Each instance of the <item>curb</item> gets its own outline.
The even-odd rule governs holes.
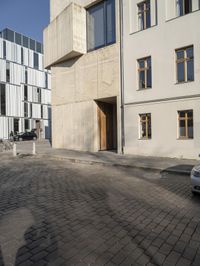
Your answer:
[[[132,169],[147,170],[153,172],[167,173],[172,174],[180,174],[189,176],[190,174],[190,170],[174,169],[167,169],[152,167],[143,166],[131,165],[126,164],[112,163],[100,161],[90,160],[80,159],[69,157],[65,157],[56,155],[38,154],[40,156],[44,157],[53,158],[57,160],[66,161],[73,163],[87,164],[92,165],[110,166],[112,167],[127,168]]]

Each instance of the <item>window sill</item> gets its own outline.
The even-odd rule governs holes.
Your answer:
[[[142,140],[144,140],[148,141],[152,139],[153,138],[139,138],[138,140],[144,141]]]
[[[194,140],[194,138],[185,138],[187,137],[183,138],[185,137],[179,138],[181,137],[177,138],[177,140]]]
[[[138,89],[135,91],[147,91],[152,89],[152,86],[151,88],[146,88]]]
[[[114,42],[104,45],[100,46],[96,48],[87,50],[87,53],[93,52],[99,50],[113,45],[117,43],[116,40]]]
[[[169,22],[180,18],[184,17],[188,15],[191,15],[192,14],[200,11],[200,9],[198,9],[196,10],[191,12],[180,16],[176,16],[172,18],[166,20],[165,22]]]
[[[146,31],[151,29],[157,26],[158,25],[156,22],[156,24],[148,28],[141,30],[133,31],[135,32],[130,32],[129,35],[137,34],[138,33],[142,32],[146,32]]]
[[[190,83],[194,82],[194,80],[192,81],[186,81],[173,83],[176,85],[178,85]]]

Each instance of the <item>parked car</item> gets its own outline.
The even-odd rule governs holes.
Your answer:
[[[32,132],[26,132],[18,133],[18,134],[14,136],[14,140],[20,141],[27,140],[37,140],[37,136],[35,132],[31,131]]]
[[[200,165],[196,165],[198,166],[194,166],[191,172],[191,178],[192,190],[193,194],[198,193],[200,193]]]

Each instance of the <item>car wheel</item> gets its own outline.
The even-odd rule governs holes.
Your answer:
[[[24,140],[20,137],[19,140],[20,141]]]
[[[33,140],[37,140],[37,138],[35,137],[33,137]]]

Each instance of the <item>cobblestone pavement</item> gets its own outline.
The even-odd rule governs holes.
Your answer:
[[[189,177],[165,174],[161,176],[159,173],[128,169],[69,163],[62,161],[50,160],[34,157],[17,158],[13,160],[6,157],[0,157],[0,265],[9,266],[16,265],[25,266],[34,265],[38,266],[47,265],[55,266],[60,265],[146,265],[183,266],[187,265],[200,266],[200,197],[191,195],[189,184]]]

